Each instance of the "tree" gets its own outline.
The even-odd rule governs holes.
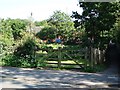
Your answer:
[[[10,45],[11,47],[14,41],[13,39],[12,30],[10,24],[10,20],[12,19],[6,19],[8,20],[1,19],[0,22],[0,44],[2,48],[1,47],[1,51],[4,50],[2,51],[7,51],[8,49],[9,47],[10,49]]]
[[[14,39],[15,40],[22,38],[23,34],[22,36],[22,32],[26,30],[26,27],[28,23],[27,21],[19,19],[15,19],[11,20],[11,26]]]
[[[44,21],[35,21],[35,25],[38,26],[42,26],[47,27],[48,25],[47,20],[42,20]]]
[[[106,37],[104,37],[104,33],[107,32],[107,39],[108,41],[105,41],[108,43],[109,40],[110,38],[109,32],[113,27],[115,23],[117,18],[116,13],[120,12],[119,11],[119,7],[118,2],[111,2],[113,3],[109,2],[80,2],[79,0],[79,6],[84,9],[83,10],[82,15],[78,14],[80,13],[74,12],[73,11],[72,17],[75,18],[75,27],[77,27],[81,25],[85,27],[85,30],[87,34],[87,36],[91,38],[91,40],[94,40],[94,42],[98,48],[99,45],[103,47],[102,45],[103,45],[106,43],[102,41],[104,41]]]
[[[116,41],[120,46],[120,16],[117,22],[116,22],[113,29],[112,28],[113,33],[112,31],[112,35],[114,39],[115,41],[116,39]]]
[[[11,18],[5,20],[3,19],[2,18],[1,22],[0,26],[1,24],[0,28],[0,32],[5,35],[5,36],[10,38],[10,37],[15,39],[13,40],[16,40],[22,38],[23,34],[22,36],[22,31],[23,33],[26,29],[27,24],[28,26],[28,21],[27,20],[15,19],[9,19]]]
[[[36,36],[43,40],[52,39],[53,39],[57,36],[56,35],[57,30],[53,27],[46,27],[44,28],[39,32],[36,34]]]
[[[72,33],[75,29],[74,28],[74,24],[72,20],[71,21],[71,17],[63,12],[59,11],[55,11],[53,15],[48,19],[48,24],[51,26],[56,28],[57,30],[56,36],[58,34],[63,36],[64,38],[68,39]]]
[[[12,38],[12,34],[11,23],[10,24],[11,19],[6,19],[8,20],[1,19],[0,24],[0,32],[3,36],[4,34],[4,38]]]

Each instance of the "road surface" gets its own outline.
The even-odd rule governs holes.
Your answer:
[[[1,68],[0,73],[2,74],[0,74],[2,78],[1,79],[1,84],[2,88],[114,88],[118,89],[118,87],[112,87],[112,84],[118,84],[119,79],[118,78],[118,74],[116,73],[112,73],[105,71],[106,72],[94,73],[90,73],[80,72],[65,70],[43,70],[27,68],[23,68],[9,67],[0,67]]]

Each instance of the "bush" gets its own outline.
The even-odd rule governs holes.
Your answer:
[[[45,66],[44,63],[43,59],[42,61],[40,56],[38,61],[38,59],[36,59],[35,55],[37,48],[40,48],[38,47],[39,41],[39,40],[33,37],[33,34],[26,33],[24,37],[20,40],[14,41],[14,48],[13,45],[12,47],[13,43],[10,39],[5,38],[4,40],[4,38],[0,38],[0,39],[1,43],[0,41],[0,46],[2,46],[2,48],[0,48],[0,54],[2,54],[3,52],[2,58],[0,55],[0,65],[3,66],[8,66],[23,67],[33,67],[42,66],[40,65]],[[9,47],[14,50],[13,51],[12,53],[11,50],[9,54]],[[3,35],[0,36],[1,37]]]
[[[18,61],[18,57],[15,56],[11,54],[7,55],[3,58],[2,59],[3,66],[19,66],[22,64]],[[20,65],[18,65],[18,64],[19,64]]]
[[[33,40],[34,39],[30,39],[28,38],[23,44],[22,46],[22,44],[15,49],[14,54],[17,56],[27,58],[28,56],[26,55],[32,55],[34,51],[35,44]]]
[[[12,47],[12,45],[14,41],[9,37],[5,37],[5,35],[0,34],[0,45],[2,48],[0,49],[5,50],[7,50],[11,45]]]
[[[44,28],[39,32],[36,34],[36,36],[43,40],[52,39],[54,39],[56,35],[56,31],[57,31],[55,28],[51,27],[46,27]]]
[[[29,62],[29,60],[21,57],[16,56],[12,54],[8,54],[10,55],[6,55],[3,59],[2,57],[2,66],[7,66],[20,67],[34,67],[34,63]]]
[[[22,58],[28,60],[28,63],[34,63],[35,65],[33,66],[36,66],[35,57],[35,49],[36,45],[35,41],[31,38],[26,39],[24,42],[23,40],[23,44],[21,44],[15,49],[14,54],[16,57]]]
[[[6,37],[4,34],[0,34],[0,65],[2,65],[2,58],[4,58],[7,54],[12,52],[12,46],[14,42],[11,38]]]

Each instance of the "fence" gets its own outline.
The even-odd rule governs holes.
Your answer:
[[[78,69],[79,68],[83,68],[89,66],[87,65],[94,66],[95,64],[99,64],[103,62],[104,60],[104,51],[102,51],[97,48],[86,48],[88,47],[84,48],[70,49],[68,49],[61,48],[55,49],[47,50],[49,54],[46,58],[48,62],[47,61],[48,66],[56,65],[56,67],[61,68],[63,66],[71,65],[72,66],[76,65]],[[72,61],[75,63],[70,63],[66,61]]]
[[[48,54],[45,56],[43,56],[46,61],[47,59],[47,65],[50,66],[56,65],[56,67],[60,68],[66,66],[76,68],[83,68],[88,66],[89,65],[94,66],[95,64],[99,64],[104,62],[104,51],[98,50],[100,49],[89,47],[91,48],[85,47],[86,48],[79,47],[75,48],[70,47],[68,48],[49,49],[42,49],[38,51],[47,51]],[[13,47],[8,48],[12,50],[7,50],[11,52],[0,52],[0,57],[5,55],[5,53],[12,53],[14,51],[14,47]]]

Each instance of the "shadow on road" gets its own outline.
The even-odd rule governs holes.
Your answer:
[[[3,88],[109,88],[113,87],[112,84],[117,84],[118,82],[118,75],[116,74],[98,73],[88,73],[80,72],[61,70],[63,71],[53,70],[43,70],[24,68],[6,67],[2,67],[2,72],[1,70],[2,76],[2,80]],[[115,88],[117,88],[116,85]]]

